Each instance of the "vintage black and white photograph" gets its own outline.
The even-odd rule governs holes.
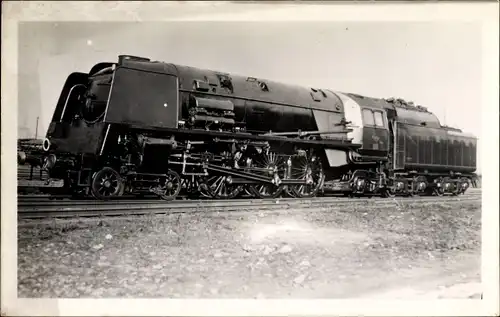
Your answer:
[[[227,4],[210,5],[183,4],[159,6],[173,21],[26,20],[17,22],[17,92],[17,108],[17,160],[8,167],[17,175],[17,298],[130,299],[231,299],[484,300],[484,187],[483,174],[492,173],[484,158],[494,151],[498,157],[498,134],[493,148],[483,131],[497,131],[484,127],[485,81],[484,25],[478,20],[275,20],[251,20],[248,16],[286,15],[286,8],[276,4],[246,12],[243,5]],[[212,14],[232,19],[206,19]],[[299,4],[288,12],[300,15]],[[2,173],[7,168],[2,157]]]

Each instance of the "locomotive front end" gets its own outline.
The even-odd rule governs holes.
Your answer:
[[[178,120],[178,84],[176,75],[165,71],[164,64],[152,62],[148,59],[131,56],[120,56],[117,63],[100,63],[95,65],[89,73],[73,73],[68,76],[62,90],[42,145],[43,153],[40,159],[40,164],[52,180],[64,180],[65,187],[72,193],[84,191],[86,195],[92,187],[98,173],[106,167],[113,170],[118,176],[133,173],[140,166],[154,170],[159,163],[154,160],[166,161],[167,154],[144,155],[144,151],[160,148],[162,153],[168,153],[169,149],[175,146],[175,141],[160,136],[159,142],[154,142],[161,129],[177,128]],[[25,155],[19,154],[20,159],[24,159]],[[120,186],[119,192],[124,189]]]
[[[43,155],[41,162],[42,167],[48,174],[51,179],[62,179],[70,183],[79,183],[81,179],[81,169],[83,161],[93,156],[98,152],[105,126],[103,120],[109,96],[115,65],[108,63],[102,63],[94,66],[88,74],[82,73],[73,73],[69,75],[63,87],[45,138],[42,143]]]

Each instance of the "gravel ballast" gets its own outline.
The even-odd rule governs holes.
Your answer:
[[[98,225],[81,224],[77,223],[30,228],[18,227],[18,297],[63,297],[68,298],[91,297],[222,298],[340,298],[374,296],[397,289],[418,289],[422,292],[445,288],[451,285],[480,282],[480,267],[481,205],[479,200],[448,203],[395,203],[391,207],[367,205],[348,208],[331,206],[286,211],[210,213],[147,216],[111,221]],[[439,297],[454,296],[440,293]]]

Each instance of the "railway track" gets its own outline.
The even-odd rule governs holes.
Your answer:
[[[141,197],[126,195],[105,201],[96,200],[92,197],[80,199],[71,199],[71,196],[67,195],[28,194],[21,195],[18,195],[18,206],[39,205],[39,206],[52,205],[62,205],[66,204],[73,205],[87,204],[91,205],[96,204],[106,204],[129,203],[137,204],[154,203],[162,203],[169,204],[174,202],[172,201],[165,201],[152,194]],[[214,201],[212,200],[200,200],[190,199],[186,196],[182,195],[178,195],[175,201],[194,202],[201,202]],[[481,189],[473,188],[469,188],[464,196],[475,195],[481,195]],[[255,199],[248,196],[244,196],[239,199],[233,199],[230,201],[241,201],[245,200],[260,201],[264,199]],[[332,194],[327,197],[344,197],[340,194]],[[281,200],[297,200],[297,198],[290,198],[278,198]],[[324,197],[316,197],[314,198],[307,198],[310,199],[321,199]]]
[[[152,214],[164,214],[198,212],[270,210],[294,208],[319,207],[324,205],[347,206],[366,204],[394,206],[400,204],[417,202],[422,203],[437,203],[467,201],[480,200],[480,192],[474,191],[465,195],[457,196],[431,197],[400,197],[391,199],[375,197],[371,198],[320,197],[304,199],[285,198],[279,199],[244,199],[222,200],[193,200],[181,201],[137,200],[100,201],[71,201],[29,200],[21,199],[18,203],[18,219],[72,218],[83,217],[107,217]]]

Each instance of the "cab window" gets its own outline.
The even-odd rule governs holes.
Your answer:
[[[373,126],[374,124],[374,119],[372,111],[368,109],[363,109],[363,120],[365,125],[369,125]]]
[[[374,114],[375,124],[378,127],[384,127],[384,122],[382,112],[378,111],[374,111],[373,114]]]

